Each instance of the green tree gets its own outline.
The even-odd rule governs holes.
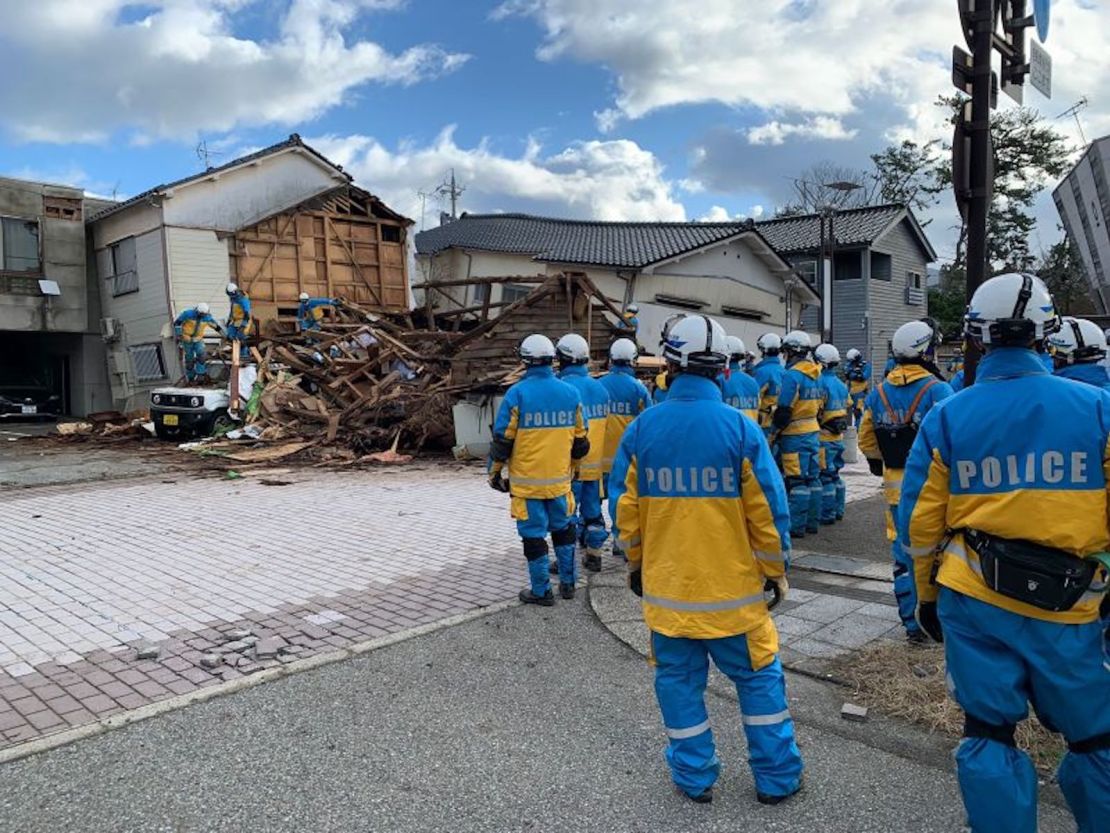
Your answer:
[[[939,286],[930,287],[928,291],[928,312],[937,322],[945,341],[958,341],[962,339],[963,319],[966,308],[966,268],[953,264],[946,264],[941,269]]]
[[[1058,311],[1063,314],[1084,316],[1095,312],[1095,307],[1090,298],[1090,288],[1085,277],[1082,265],[1070,240],[1065,238],[1052,246],[1047,252],[1043,252],[1035,271],[1045,282],[1051,291]]]
[[[935,205],[939,196],[948,186],[944,166],[951,163],[942,156],[940,139],[936,139],[923,144],[906,140],[870,157],[875,168],[872,176],[877,183],[879,196],[884,203],[903,203],[918,212],[925,212]]]

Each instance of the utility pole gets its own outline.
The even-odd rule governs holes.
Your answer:
[[[435,190],[436,195],[447,196],[450,200],[452,220],[458,219],[457,208],[457,202],[459,198],[465,190],[465,186],[461,187],[457,184],[454,167],[450,172],[450,179],[439,185]]]

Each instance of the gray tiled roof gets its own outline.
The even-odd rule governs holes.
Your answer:
[[[457,220],[419,233],[414,237],[418,254],[430,255],[453,247],[498,252],[528,254],[541,261],[633,268],[640,268],[748,231],[757,231],[780,255],[818,248],[820,232],[818,215],[811,215],[753,223],[749,221],[718,223],[688,222],[608,222],[559,219],[520,214],[465,214]],[[839,245],[868,244],[882,234],[906,209],[899,205],[886,205],[839,212],[836,219],[836,236]]]

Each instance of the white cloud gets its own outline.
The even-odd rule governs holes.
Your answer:
[[[705,191],[705,185],[700,180],[692,178],[683,178],[676,183],[676,187],[689,194],[697,194]]]
[[[718,205],[713,205],[706,213],[698,218],[698,222],[710,222],[715,223],[728,222],[733,219],[727,209]]]
[[[753,205],[750,211],[750,216],[755,219],[761,218],[765,212],[764,206],[756,204],[758,205]]]
[[[461,209],[478,212],[524,210],[561,216],[610,220],[685,220],[684,206],[674,198],[672,184],[665,179],[663,166],[652,153],[627,140],[577,142],[557,152],[546,155],[534,138],[519,158],[498,154],[485,141],[470,149],[456,145],[453,127],[447,127],[430,145],[407,143],[392,151],[370,136],[327,136],[306,140],[351,173],[362,186],[383,197],[393,207],[419,220],[421,208],[418,191],[427,191],[454,169],[458,181],[466,187]],[[434,226],[434,210],[429,207],[428,224]]]
[[[288,0],[287,4],[266,3],[276,16],[277,34],[270,40],[253,40],[236,33],[237,15],[258,0],[159,0],[138,4],[123,0],[38,0],[6,4],[0,44],[8,64],[19,67],[19,80],[0,85],[0,125],[18,139],[58,142],[100,141],[120,129],[132,130],[134,142],[142,143],[157,138],[190,138],[203,131],[226,131],[241,125],[292,124],[311,119],[346,101],[365,83],[409,85],[457,69],[468,57],[424,43],[393,54],[372,41],[349,39],[343,34],[364,12],[400,8],[404,0]],[[151,9],[143,18],[123,23],[121,13],[135,13],[137,7]]]
[[[768,144],[773,145],[781,145],[791,136],[820,139],[845,141],[855,138],[859,131],[855,129],[848,130],[839,118],[826,116],[817,116],[804,122],[798,123],[785,123],[775,120],[750,129],[747,134],[749,142],[754,145]]]
[[[619,110],[612,108],[607,108],[600,111],[596,111],[593,113],[596,125],[599,131],[604,134],[612,132],[620,122],[622,115]]]

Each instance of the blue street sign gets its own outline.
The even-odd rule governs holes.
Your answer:
[[[1049,29],[1051,0],[1034,0],[1034,16],[1039,40],[1043,43],[1047,41]]]

